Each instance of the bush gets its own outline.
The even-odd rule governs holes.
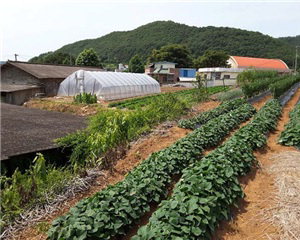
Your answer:
[[[238,75],[237,80],[238,84],[243,85],[248,84],[261,79],[270,79],[275,78],[278,76],[278,72],[276,71],[266,71],[250,69],[244,71]]]
[[[66,136],[57,140],[58,144],[63,147],[71,148],[72,152],[70,159],[73,165],[77,167],[85,165],[88,162],[94,163],[97,158],[104,155],[109,151],[121,144],[126,144],[142,133],[150,130],[152,126],[163,121],[172,120],[185,113],[188,108],[187,102],[179,99],[173,95],[166,94],[154,99],[143,108],[132,111],[125,111],[117,109],[104,109],[99,111],[95,116],[91,117],[87,129]]]
[[[270,86],[270,90],[274,98],[278,98],[283,94],[297,82],[299,82],[300,80],[300,75],[296,76],[289,76],[285,77],[282,79],[278,81],[277,81]]]
[[[39,153],[35,158],[30,169],[23,173],[16,169],[12,177],[1,176],[1,228],[25,210],[38,203],[42,204],[47,202],[47,199],[51,199],[56,194],[61,192],[65,185],[72,177],[71,172],[67,169],[57,169],[51,166],[46,166],[46,161],[42,154]]]
[[[97,98],[96,94],[87,93],[83,92],[85,93],[81,93],[75,96],[74,97],[74,102],[77,103],[92,104],[97,103]]]

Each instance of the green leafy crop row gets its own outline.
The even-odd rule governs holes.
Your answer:
[[[274,77],[275,78],[258,79],[250,83],[249,83],[242,85],[242,90],[245,96],[248,98],[252,97],[260,93],[269,89],[270,85],[279,79]]]
[[[109,104],[109,107],[116,107],[121,109],[124,108],[131,109],[131,110],[146,106],[154,100],[159,100],[164,94],[159,94],[157,95],[147,96],[139,98],[128,99],[123,101],[113,102]],[[190,101],[195,101],[195,97],[193,96],[197,90],[198,89],[191,89],[187,90],[184,90],[171,93],[167,93],[166,95],[172,95]],[[225,90],[223,86],[215,86],[217,87],[212,87],[208,88],[208,94],[214,94]]]
[[[300,148],[300,103],[298,103],[295,107],[290,113],[290,119],[289,123],[285,126],[285,130],[281,133],[279,140],[279,143],[283,145],[290,146],[295,146],[299,148]]]
[[[110,239],[114,236],[124,234],[127,228],[129,227],[143,215],[150,210],[150,204],[155,202],[157,203],[166,197],[166,192],[167,186],[171,181],[172,176],[181,173],[183,169],[200,158],[204,149],[217,145],[229,132],[254,114],[255,110],[250,104],[245,104],[226,114],[219,116],[186,136],[167,148],[151,155],[127,175],[124,180],[115,185],[109,187],[91,197],[81,201],[66,215],[55,220],[48,234],[50,239]]]
[[[269,90],[270,90],[274,98],[278,98],[279,97],[286,91],[295,83],[300,81],[300,76],[293,76],[287,75],[289,76],[284,76],[276,77],[272,78],[258,79],[252,82],[242,85],[242,90],[245,96],[249,98],[254,96],[264,91]]]
[[[299,82],[300,80],[300,75],[296,75],[298,76],[290,76],[283,79],[279,81],[277,81],[271,85],[270,84],[270,89],[272,94],[274,98],[278,98],[283,94],[297,82]]]
[[[178,125],[182,128],[193,129],[194,129],[199,125],[203,124],[212,119],[230,111],[237,108],[246,102],[246,101],[241,99],[237,99],[235,100],[227,101],[223,103],[219,106],[209,111],[204,112],[190,119],[188,119],[180,120]]]
[[[239,130],[227,141],[221,146],[213,151],[200,161],[197,161],[184,170],[181,180],[176,184],[171,197],[161,203],[158,209],[151,217],[148,224],[139,229],[138,234],[131,239],[135,240],[168,239],[186,240],[201,239],[210,239],[213,232],[219,221],[229,218],[229,209],[233,205],[243,196],[243,192],[237,177],[246,174],[255,160],[253,150],[264,145],[266,141],[266,134],[276,127],[277,120],[281,113],[281,108],[277,100],[271,100],[259,111],[251,122]]]

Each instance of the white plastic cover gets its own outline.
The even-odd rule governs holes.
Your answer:
[[[74,96],[78,94],[82,91],[89,93],[96,94],[98,98],[101,98],[105,100],[112,100],[145,95],[149,94],[160,93],[160,85],[156,80],[145,74],[133,73],[111,72],[88,71],[78,70],[66,78],[60,85],[58,92],[58,96]]]

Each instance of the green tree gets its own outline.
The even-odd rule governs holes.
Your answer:
[[[165,46],[164,46],[159,49],[154,49],[148,59],[149,62],[167,61],[177,63],[177,67],[191,67],[192,65],[192,60],[189,49],[184,45],[178,44],[170,44]]]
[[[99,57],[93,48],[88,48],[90,49],[84,49],[78,56],[76,60],[76,65],[87,66],[100,66],[100,62]]]
[[[75,63],[75,58],[71,55],[67,53],[57,52],[47,52],[49,53],[42,54],[39,56],[31,59],[28,61],[34,63],[51,64],[61,64],[74,65]]]
[[[138,56],[140,55],[136,55],[134,56],[130,59],[128,68],[129,72],[138,73],[144,73],[144,65],[142,59]]]
[[[228,67],[227,60],[229,59],[229,55],[223,51],[212,50],[208,50],[203,55],[199,57],[194,60],[194,67],[198,68],[213,67]]]

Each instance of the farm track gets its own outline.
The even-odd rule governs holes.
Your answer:
[[[239,202],[238,207],[233,210],[232,220],[222,222],[219,228],[214,235],[213,240],[249,240],[290,239],[292,238],[282,238],[282,230],[276,223],[275,225],[266,220],[265,212],[269,209],[274,209],[273,214],[277,213],[276,196],[278,192],[276,185],[276,177],[278,177],[279,172],[271,172],[268,170],[278,164],[278,161],[286,160],[285,156],[289,156],[292,161],[297,160],[300,154],[300,151],[292,147],[283,146],[277,143],[280,133],[284,130],[284,126],[289,120],[289,113],[293,108],[300,97],[300,88],[283,108],[281,119],[279,121],[276,130],[269,135],[266,146],[262,149],[255,152],[255,155],[261,168],[253,168],[251,172],[246,176],[241,178],[240,181],[243,187],[246,197]]]

